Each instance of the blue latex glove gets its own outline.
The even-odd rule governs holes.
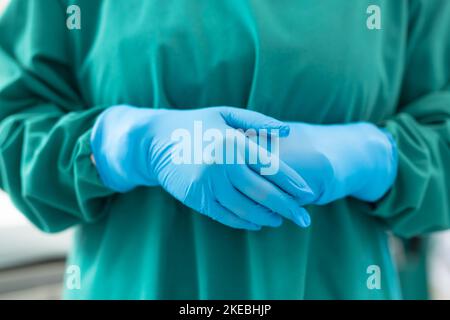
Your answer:
[[[280,140],[280,158],[299,173],[313,190],[315,197],[310,204],[326,204],[338,199],[349,196],[365,201],[372,202],[381,198],[392,185],[395,179],[397,170],[397,159],[396,144],[388,132],[368,123],[358,123],[342,125],[313,125],[302,123],[289,123],[290,129],[289,137]]]
[[[258,171],[263,165],[234,164],[221,164],[213,163],[187,164],[173,163],[173,153],[181,144],[173,140],[172,134],[181,129],[195,137],[194,123],[200,121],[204,130],[215,129],[222,133],[227,129],[256,129],[279,130],[279,136],[287,136],[290,128],[285,124],[274,119],[249,110],[227,107],[219,107],[190,110],[175,110],[136,108],[128,106],[115,106],[107,109],[99,116],[92,131],[91,145],[98,172],[105,185],[118,192],[126,192],[138,186],[160,186],[185,205],[230,227],[253,230],[258,230],[263,226],[277,227],[281,225],[283,217],[291,220],[300,226],[307,227],[310,222],[309,214],[297,204],[298,199],[308,199],[313,197],[312,191],[302,178],[291,168],[280,161],[278,173],[268,176],[261,176]],[[258,146],[244,137],[246,152],[257,150]],[[220,143],[227,143],[224,138]]]

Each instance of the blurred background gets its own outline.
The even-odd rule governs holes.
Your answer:
[[[62,288],[62,282],[64,271],[64,263],[67,252],[70,246],[71,232],[66,232],[56,235],[47,235],[39,231],[16,210],[5,193],[0,192],[0,300],[5,299],[59,299]]]
[[[72,233],[68,231],[55,235],[46,235],[36,229],[14,207],[6,194],[0,191],[0,299],[59,299],[62,291],[66,255],[70,247]],[[391,237],[391,250],[397,264],[402,285],[404,299],[450,299],[450,232],[435,233],[427,237],[404,240]],[[8,0],[0,0],[0,14],[7,4]]]

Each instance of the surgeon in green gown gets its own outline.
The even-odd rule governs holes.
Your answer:
[[[75,227],[76,232],[68,264],[79,266],[81,279],[80,288],[65,286],[65,297],[73,299],[401,299],[398,275],[389,252],[387,232],[407,238],[450,227],[450,0],[303,0],[299,1],[235,0],[144,0],[13,0],[0,19],[0,184],[20,211],[41,230],[52,233]],[[140,187],[125,193],[117,193],[104,186],[91,159],[90,134],[97,117],[105,108],[119,104],[150,108],[196,108],[222,105],[244,107],[281,120],[325,124],[366,121],[387,129],[395,139],[398,149],[398,175],[390,191],[377,203],[368,203],[347,197],[324,206],[307,206],[313,220],[310,228],[301,228],[287,220],[280,228],[266,228],[253,232],[229,228],[189,209],[159,187]],[[77,5],[81,10],[80,28],[67,28],[67,7]],[[381,28],[369,28],[367,8],[372,5],[379,6],[381,15]],[[379,272],[379,287],[369,285],[374,270]]]

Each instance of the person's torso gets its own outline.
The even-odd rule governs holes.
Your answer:
[[[249,108],[285,120],[318,123],[338,123],[354,121],[380,121],[395,112],[404,64],[403,58],[407,27],[407,1],[373,0],[344,1],[336,0],[268,1],[252,0],[174,0],[166,1],[116,0],[100,2],[81,0],[82,29],[71,31],[76,71],[83,99],[91,106],[125,104],[154,108],[193,108],[223,105]],[[108,218],[94,225],[79,228],[71,263],[80,264],[87,273],[83,279],[84,290],[66,293],[67,297],[100,298],[390,298],[396,297],[397,287],[382,225],[374,218],[359,212],[354,201],[343,200],[327,206],[311,208],[312,227],[303,230],[286,221],[281,228],[252,233],[233,230],[218,224],[188,209],[157,188],[141,188],[113,200]],[[367,286],[368,268],[373,265],[382,267],[382,290],[372,290]],[[367,27],[369,5],[378,5],[381,9],[381,30]]]

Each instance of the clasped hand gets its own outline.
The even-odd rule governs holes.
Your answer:
[[[227,226],[240,229],[257,230],[264,226],[277,228],[285,218],[302,227],[309,226],[311,218],[303,206],[310,204],[325,204],[343,197],[352,196],[367,201],[375,201],[387,191],[394,180],[396,168],[395,144],[389,134],[370,124],[365,123],[335,126],[316,126],[300,123],[284,123],[256,112],[232,107],[215,107],[203,109],[185,110],[147,109],[123,105],[108,108],[98,117],[91,134],[91,147],[99,175],[105,185],[118,192],[127,192],[139,186],[160,186],[185,205]],[[277,164],[276,170],[263,175],[264,165],[261,161],[261,155],[265,155]],[[208,142],[208,151],[198,147],[199,126],[203,132],[200,136]],[[262,143],[268,136],[271,143]],[[231,132],[233,145],[229,150]],[[235,153],[230,158],[230,150]],[[249,138],[247,132],[253,133]]]

